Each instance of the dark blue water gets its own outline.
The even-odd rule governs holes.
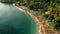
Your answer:
[[[17,8],[12,5],[8,4],[0,3],[0,34],[35,34],[36,33],[35,26],[36,26],[34,20],[26,13],[17,9]]]

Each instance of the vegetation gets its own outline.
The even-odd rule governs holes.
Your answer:
[[[56,30],[60,30],[60,17],[59,17],[57,18],[56,18],[49,23],[52,27],[53,26],[54,29]]]
[[[60,21],[60,17],[59,19],[60,15],[60,0],[24,0],[18,4],[24,6],[25,6],[30,9],[38,12],[37,13],[37,14],[42,15],[43,15],[43,17],[47,18],[51,21],[49,22],[50,26],[52,26],[54,29],[59,30],[60,28],[60,23],[59,25]],[[46,14],[46,12],[47,12],[47,13]]]
[[[20,0],[0,0],[0,2],[7,3],[14,3]]]
[[[44,16],[42,17],[48,18],[51,22],[48,23],[55,29],[58,30],[60,29],[60,0],[0,0],[0,2],[8,2],[12,3],[10,2],[15,3],[21,6],[26,6],[28,8],[37,12],[37,14],[42,15]]]

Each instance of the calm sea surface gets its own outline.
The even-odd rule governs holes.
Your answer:
[[[36,32],[36,28],[35,28],[36,26],[35,21],[30,17],[32,16],[30,16],[26,13],[22,11],[17,9],[17,8],[10,4],[8,4],[0,3],[0,34],[35,34]]]

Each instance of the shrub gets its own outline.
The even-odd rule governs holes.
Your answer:
[[[52,20],[53,21],[49,23],[55,30],[59,30],[60,28],[60,17],[57,18],[54,18],[56,19]]]
[[[55,17],[51,14],[44,14],[43,17],[46,18],[47,18],[52,21],[54,18]]]
[[[43,16],[44,18],[48,18],[49,14],[44,14]]]
[[[50,14],[48,18],[49,20],[53,20],[54,18],[54,16]]]
[[[41,10],[37,11],[37,14],[42,15],[43,15],[45,11],[40,9]]]

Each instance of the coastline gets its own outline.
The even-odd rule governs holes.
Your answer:
[[[56,34],[56,32],[49,26],[48,26],[47,22],[48,24],[48,19],[43,18],[39,15],[36,14],[33,10],[29,10],[29,9],[23,6],[16,5],[14,4],[15,7],[20,10],[24,12],[25,12],[31,16],[36,23],[37,28],[36,26],[37,30],[37,34]]]
[[[37,27],[37,34],[42,34],[42,32],[41,32],[41,24],[40,24],[40,21],[38,20],[38,17],[37,18],[35,12],[33,12],[33,10],[30,10],[23,6],[15,6],[14,3],[13,6],[14,6],[20,10],[26,12],[27,14],[29,14],[37,24],[36,24],[38,27]],[[40,19],[40,18],[39,19]],[[39,24],[39,25],[38,24]]]

